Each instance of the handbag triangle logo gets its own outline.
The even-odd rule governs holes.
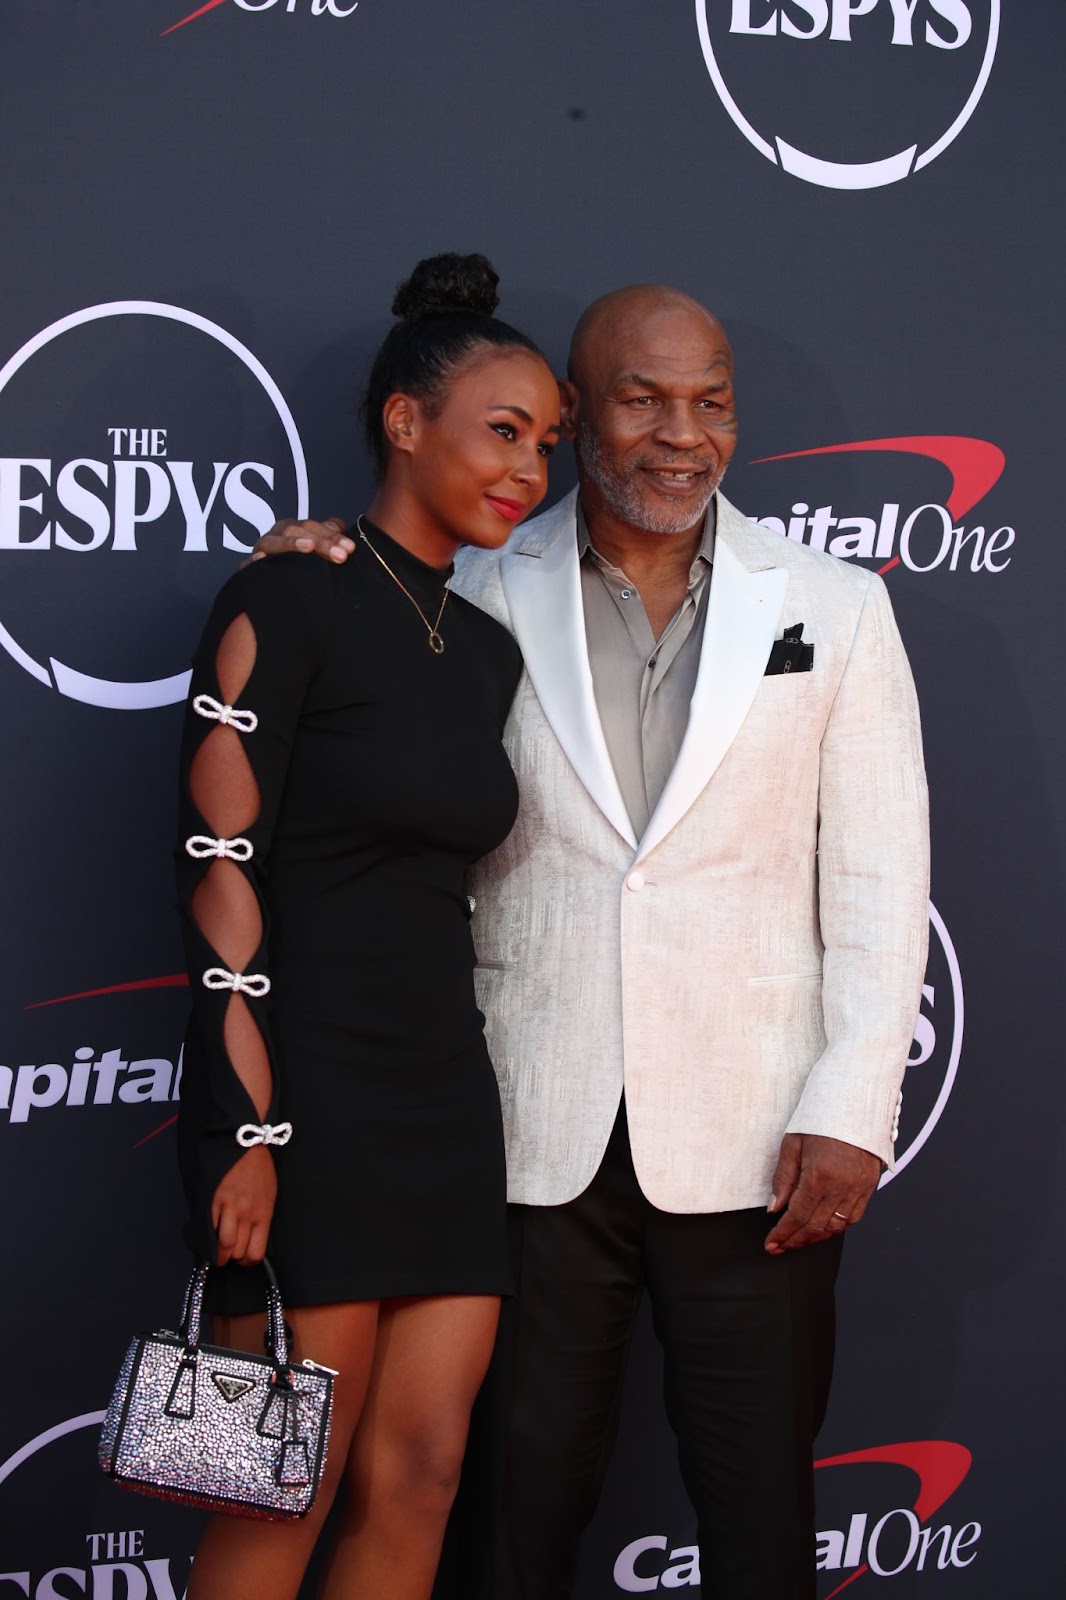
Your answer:
[[[255,1386],[254,1381],[215,1371],[211,1375],[213,1381],[226,1401],[230,1404],[245,1394]]]

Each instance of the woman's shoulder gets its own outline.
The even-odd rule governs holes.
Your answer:
[[[267,617],[276,612],[287,616],[304,615],[311,621],[321,622],[336,608],[341,590],[340,570],[337,565],[308,553],[286,552],[250,562],[231,575],[219,591],[215,607],[231,614],[244,610]]]

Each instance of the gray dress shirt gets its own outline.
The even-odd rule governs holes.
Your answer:
[[[640,839],[675,763],[685,732],[702,650],[715,534],[715,508],[713,500],[707,512],[701,546],[692,564],[685,601],[656,641],[640,594],[621,570],[611,565],[593,548],[579,503],[577,530],[585,630],[596,704],[609,753],[635,834]]]

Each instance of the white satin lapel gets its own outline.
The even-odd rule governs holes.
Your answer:
[[[716,541],[701,662],[691,702],[687,727],[678,757],[639,846],[637,861],[648,855],[679,822],[709,782],[744,721],[766,667],[788,583],[787,569],[779,568],[751,571],[732,550],[721,519]]]
[[[588,657],[577,550],[574,498],[560,504],[557,520],[549,513],[526,541],[520,541],[501,558],[500,574],[514,632],[524,657],[526,669],[546,717],[570,763],[593,800],[622,837],[635,849],[637,842],[606,745],[595,701]]]

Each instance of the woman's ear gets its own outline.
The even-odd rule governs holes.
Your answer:
[[[576,386],[568,380],[561,378],[558,382],[559,391],[561,431],[562,437],[572,441],[576,436],[579,398]]]
[[[414,449],[418,434],[420,412],[417,402],[411,396],[401,393],[396,393],[389,396],[383,405],[382,422],[386,440],[391,448],[409,454]]]

